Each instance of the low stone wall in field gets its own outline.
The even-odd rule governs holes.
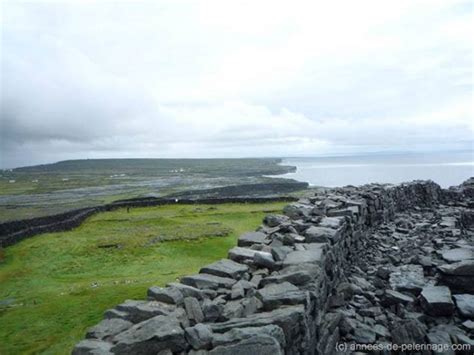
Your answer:
[[[416,182],[392,186],[374,185],[329,189],[286,206],[283,215],[267,215],[259,229],[240,236],[237,246],[229,250],[228,257],[202,268],[198,274],[184,277],[178,282],[162,287],[150,287],[147,300],[129,300],[105,312],[104,320],[87,332],[86,338],[73,349],[74,354],[311,354],[351,353],[350,346],[373,344],[425,344],[434,342],[462,346],[472,346],[474,307],[474,254],[472,222],[472,181],[463,188],[447,191],[432,182]]]
[[[0,223],[0,247],[7,247],[15,244],[29,237],[44,233],[58,232],[67,231],[77,227],[81,224],[89,217],[97,213],[101,212],[114,210],[119,208],[146,207],[174,204],[212,204],[235,203],[260,203],[297,200],[296,198],[288,197],[255,197],[257,198],[245,197],[215,198],[153,198],[138,198],[134,199],[117,201],[109,204],[87,208],[78,209],[55,215]]]

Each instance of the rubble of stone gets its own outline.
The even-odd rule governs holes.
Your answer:
[[[86,339],[76,345],[72,354],[261,354],[337,354],[336,343],[357,344],[458,344],[473,347],[464,353],[472,354],[474,350],[474,229],[473,219],[474,179],[458,187],[443,191],[436,183],[420,181],[395,186],[373,185],[328,189],[285,207],[283,215],[268,215],[258,231],[241,235],[236,246],[229,251],[228,258],[203,267],[198,274],[183,277],[180,283],[172,283],[164,287],[153,287],[148,290],[148,301],[127,301],[105,313],[105,319],[87,332]]]

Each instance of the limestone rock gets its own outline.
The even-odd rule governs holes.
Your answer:
[[[284,282],[279,284],[270,284],[261,289],[257,291],[257,296],[262,302],[265,310],[271,310],[276,308],[282,305],[289,304],[291,305],[304,303],[307,299],[307,295],[305,291],[300,290],[295,286],[288,282]]]
[[[178,288],[170,287],[163,288],[161,287],[154,286],[149,288],[147,294],[149,299],[158,301],[166,303],[180,305],[183,301],[183,296]]]
[[[206,289],[206,288],[215,290],[221,287],[224,288],[231,288],[234,283],[238,282],[235,280],[230,278],[217,276],[208,274],[197,274],[190,276],[186,276],[181,279],[181,282],[186,285],[194,287],[200,289]]]
[[[469,248],[457,248],[453,249],[442,252],[442,258],[448,262],[458,262],[471,259],[474,259],[474,250]]]
[[[339,240],[341,235],[341,231],[333,228],[318,226],[312,226],[306,230],[305,233],[306,238],[306,242],[311,243],[323,243],[330,242],[334,243]]]
[[[392,288],[397,291],[407,291],[415,294],[415,295],[419,294],[424,286],[425,282],[423,272],[423,268],[419,265],[410,264],[406,265],[403,265],[395,269],[390,275],[389,282]]]
[[[444,286],[432,286],[423,288],[420,295],[420,301],[422,306],[426,313],[432,316],[449,316],[453,313],[454,309],[454,304],[451,297],[451,293],[448,287]]]
[[[272,337],[276,339],[283,349],[286,345],[286,341],[285,336],[283,330],[279,327],[275,325],[268,325],[266,326],[256,327],[234,328],[227,332],[222,334],[214,334],[212,342],[213,346],[223,345],[254,337],[256,335],[267,335]]]
[[[185,297],[193,297],[199,299],[197,300],[201,300],[205,298],[205,294],[202,290],[180,283],[170,283],[166,286],[176,288],[180,291],[184,298]]]
[[[109,339],[115,335],[133,326],[133,323],[119,318],[114,318],[110,319],[105,319],[103,320],[95,326],[91,328],[87,331],[86,338],[93,338],[102,340],[105,339],[105,340]]]
[[[398,345],[407,344],[422,344],[426,343],[426,328],[421,322],[411,319],[413,320],[407,320],[396,322],[393,327],[391,333],[393,342]]]
[[[285,223],[287,223],[290,221],[288,217],[283,215],[282,215],[271,214],[264,217],[263,222],[269,227],[273,228]]]
[[[238,240],[238,246],[241,247],[245,247],[250,246],[254,244],[266,244],[268,241],[265,234],[261,232],[248,232],[241,235]]]
[[[211,347],[211,343],[213,335],[211,330],[209,326],[204,324],[199,323],[192,327],[185,328],[185,337],[188,342],[193,348],[197,350],[202,349],[208,349]]]
[[[192,321],[195,323],[200,323],[204,321],[204,315],[201,306],[199,302],[196,298],[192,297],[188,297],[184,298],[184,306],[188,317],[190,321]]]
[[[168,316],[157,316],[135,325],[131,328],[115,336],[114,340],[115,344],[111,350],[114,354],[147,354],[156,353],[162,350],[169,349],[175,352],[183,351],[186,347],[184,332],[176,318]]]
[[[474,295],[468,294],[458,294],[453,296],[456,302],[456,306],[459,311],[461,315],[467,318],[474,319]]]
[[[236,262],[228,259],[222,259],[218,261],[206,266],[200,269],[200,273],[204,273],[222,277],[232,278],[237,280],[242,278],[242,277],[248,270],[248,266]]]
[[[110,350],[113,344],[104,341],[92,339],[86,339],[78,343],[74,348],[71,355],[108,355],[113,353]]]
[[[317,249],[307,250],[296,251],[289,253],[283,261],[283,266],[306,263],[321,263],[323,259],[323,251],[322,247]]]
[[[443,273],[447,275],[462,276],[468,276],[473,277],[474,273],[474,260],[466,260],[451,264],[447,264],[439,266],[439,270]]]
[[[254,254],[254,263],[255,265],[265,267],[269,269],[274,269],[275,267],[275,261],[271,253],[259,251]]]
[[[319,224],[320,227],[323,227],[337,229],[343,225],[345,218],[343,217],[323,217],[320,223]]]
[[[299,285],[303,285],[309,282],[312,278],[308,271],[301,270],[301,271],[290,272],[264,278],[259,285],[264,286],[273,283],[277,284],[279,283],[288,282],[292,284],[297,286]]]
[[[437,344],[435,345],[442,344],[444,347],[446,344],[447,348],[446,349],[442,349],[435,351],[433,351],[434,354],[445,355],[453,355],[455,354],[453,350],[448,347],[452,345],[452,344],[450,336],[447,332],[439,331],[440,330],[430,331],[427,335],[428,343],[431,344]]]
[[[384,306],[388,306],[398,304],[411,304],[415,302],[414,298],[410,296],[397,291],[391,290],[386,290],[383,297],[382,302]]]
[[[271,336],[265,335],[258,335],[239,341],[239,342],[216,347],[209,352],[209,355],[235,355],[248,354],[271,355],[283,355],[282,350],[277,340]]]
[[[456,292],[465,293],[474,293],[474,260],[465,260],[460,262],[449,264],[442,265],[438,267],[441,273],[441,277],[440,282],[445,285],[446,285],[452,290]]]
[[[245,248],[239,247],[235,247],[231,249],[230,249],[228,253],[228,258],[236,262],[242,262],[249,261],[253,262],[254,256],[257,251],[252,249]]]
[[[121,318],[129,321],[133,323],[138,323],[147,319],[160,315],[169,315],[176,310],[176,306],[160,302],[154,301],[144,301],[128,300],[123,303],[116,306],[116,312],[106,312],[105,317],[108,318]]]

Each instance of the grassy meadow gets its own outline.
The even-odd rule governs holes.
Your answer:
[[[204,265],[226,256],[228,249],[235,245],[238,234],[257,228],[266,213],[280,211],[286,203],[267,203],[263,204],[183,205],[174,205],[132,209],[127,213],[126,208],[93,216],[73,231],[45,234],[28,239],[18,244],[0,251],[0,354],[69,354],[74,344],[84,336],[86,329],[101,320],[104,311],[127,299],[145,299],[148,286],[163,285],[187,274],[195,273]]]

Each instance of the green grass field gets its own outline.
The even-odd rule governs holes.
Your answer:
[[[90,218],[78,228],[69,232],[45,234],[31,238],[0,252],[0,338],[0,354],[69,354],[74,344],[84,336],[86,329],[101,320],[104,311],[127,299],[145,299],[147,287],[154,285],[164,285],[184,275],[195,273],[204,265],[226,256],[229,248],[233,247],[239,234],[257,228],[266,213],[280,211],[286,203],[269,203],[265,204],[179,205],[131,209],[128,214],[125,209],[99,214]]]

